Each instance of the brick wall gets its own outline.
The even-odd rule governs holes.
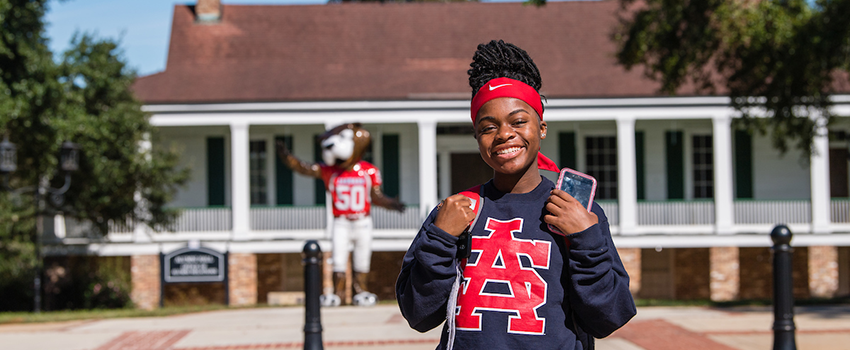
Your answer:
[[[629,288],[632,295],[638,295],[641,288],[641,248],[617,248],[619,255],[628,274],[630,279]]]
[[[367,285],[370,292],[374,293],[378,296],[378,300],[395,300],[395,283],[401,270],[402,263],[405,252],[374,252],[372,256],[371,271],[368,277]]]
[[[773,295],[773,280],[772,253],[770,247],[762,248],[740,248],[739,254],[740,260],[740,299],[771,299]],[[796,299],[809,298],[808,277],[808,249],[804,247],[796,247],[793,252],[792,263],[793,294]]]
[[[641,285],[638,297],[646,299],[671,299],[675,298],[673,271],[674,259],[674,249],[641,249]]]
[[[230,304],[235,306],[244,305],[252,305],[256,304],[258,300],[257,275],[257,255],[249,253],[230,253],[228,257],[229,298]]]
[[[709,262],[709,248],[678,248],[674,250],[674,267],[673,265],[675,293],[674,298],[682,300],[695,299],[708,299],[710,295]]]
[[[147,310],[151,310],[159,307],[160,297],[160,259],[159,255],[133,255],[131,258],[131,299],[137,308]]]
[[[838,290],[838,248],[834,246],[810,246],[808,256],[809,290],[812,297],[823,298],[830,298],[835,296]]]
[[[739,273],[740,268],[739,259],[739,251],[738,247],[712,247],[710,251],[710,296],[712,301],[729,301],[738,299],[740,286]]]
[[[304,268],[301,253],[277,253],[275,254],[257,254],[258,296],[258,303],[268,303],[268,292],[281,292],[304,291]]]
[[[772,297],[772,268],[771,264],[772,260],[771,254],[769,248],[739,248],[740,282],[740,290],[739,295],[741,299],[767,299]]]
[[[209,15],[220,16],[221,11],[220,6],[221,8],[220,0],[198,0],[196,4],[195,12],[199,15]]]

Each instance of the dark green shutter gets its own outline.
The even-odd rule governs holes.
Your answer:
[[[574,132],[560,132],[558,141],[559,143],[559,161],[558,166],[562,168],[567,167],[567,168],[576,169],[577,165],[576,137]]]
[[[400,190],[400,148],[399,135],[395,134],[390,135],[388,134],[382,136],[382,146],[383,164],[380,170],[383,178],[383,192],[389,197],[398,197]]]
[[[666,131],[665,136],[666,162],[667,184],[667,199],[684,199],[684,146],[683,133],[680,131]]]
[[[207,137],[207,184],[208,206],[221,206],[225,205],[225,182],[224,137]]]
[[[314,187],[315,203],[318,205],[325,204],[325,195],[326,191],[324,186],[324,182],[320,179],[316,179],[314,183]],[[313,147],[314,145],[314,161],[317,163],[322,163],[322,150],[319,142],[320,134],[316,134],[314,137]]]
[[[272,156],[276,159],[275,163],[276,185],[276,205],[291,205],[294,203],[293,196],[293,171],[282,162],[275,151]],[[292,140],[292,136],[279,136],[275,137],[275,143],[282,141],[291,152],[293,151]],[[276,144],[273,148],[276,150]]]
[[[736,198],[753,198],[753,180],[752,157],[752,140],[751,136],[747,131],[741,130],[736,130],[734,135],[735,139],[735,166]]]
[[[646,200],[645,189],[645,161],[644,138],[644,132],[640,131],[635,131],[635,168],[636,174],[637,196],[637,200]]]

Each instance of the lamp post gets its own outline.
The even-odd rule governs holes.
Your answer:
[[[35,250],[36,260],[35,272],[33,284],[34,292],[34,312],[38,314],[41,310],[41,291],[42,259],[41,252],[43,228],[43,219],[41,215],[44,209],[43,199],[46,194],[51,195],[51,201],[59,205],[64,201],[63,195],[70,187],[71,173],[79,169],[79,146],[69,141],[62,142],[59,165],[65,176],[65,181],[63,186],[59,188],[50,188],[46,177],[39,177],[37,185],[33,187],[24,187],[16,189],[11,188],[8,179],[11,173],[17,170],[17,146],[8,140],[8,135],[0,144],[0,173],[3,177],[3,189],[13,193],[19,194],[32,191],[36,208],[35,214],[36,218]]]

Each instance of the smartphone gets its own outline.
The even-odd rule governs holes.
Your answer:
[[[560,173],[556,188],[565,191],[577,200],[590,212],[592,207],[594,197],[597,185],[596,179],[591,176],[569,168],[563,168]],[[555,227],[549,224],[549,229],[558,234],[564,234]]]

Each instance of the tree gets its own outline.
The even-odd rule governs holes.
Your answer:
[[[57,154],[61,143],[67,139],[81,146],[80,170],[72,174],[72,183],[63,203],[53,203],[51,209],[93,224],[99,234],[107,233],[109,223],[141,222],[152,227],[164,227],[178,215],[176,210],[165,207],[176,191],[188,178],[188,170],[176,168],[178,155],[174,150],[161,147],[146,149],[139,146],[156,140],[157,133],[129,89],[136,76],[123,61],[117,42],[108,39],[100,40],[88,35],[75,36],[69,49],[57,63],[47,46],[43,20],[47,0],[0,0],[0,106],[0,136],[5,135],[18,146],[18,170],[10,176],[9,182],[13,188],[36,185],[42,177],[50,178],[54,187],[62,186],[64,178],[57,175]],[[32,196],[17,196],[7,191],[0,191],[0,281],[31,275],[35,261],[33,245],[37,212]]]
[[[814,2],[799,0],[774,1],[714,0],[642,0],[621,0],[620,25],[613,36],[618,45],[617,60],[627,68],[643,65],[646,76],[661,82],[661,93],[674,94],[684,86],[689,86],[702,93],[729,95],[732,105],[743,116],[735,122],[752,132],[770,133],[773,145],[784,153],[790,143],[807,155],[811,152],[813,139],[832,119],[830,93],[850,91],[847,72],[850,66],[850,0],[821,0]]]

